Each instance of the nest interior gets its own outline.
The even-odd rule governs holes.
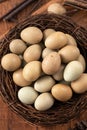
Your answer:
[[[12,73],[10,73],[4,70],[3,69],[0,64],[0,91],[1,95],[10,108],[24,119],[25,119],[25,121],[31,124],[39,125],[42,126],[46,126],[60,124],[66,123],[70,120],[74,118],[80,114],[83,110],[87,109],[87,92],[84,93],[80,95],[74,94],[73,98],[67,102],[63,103],[56,101],[53,107],[47,111],[41,112],[34,109],[33,105],[23,105],[17,98],[17,92],[19,88],[19,87],[15,85],[12,79]],[[52,14],[39,14],[41,15],[31,16],[29,18],[17,25],[12,29],[9,32],[0,42],[0,61],[2,57],[2,56],[9,52],[9,45],[10,41],[16,38],[20,38],[20,31],[29,26],[34,26],[39,27],[42,31],[47,28],[52,28],[56,30],[57,31],[62,31],[62,32],[71,34],[76,40],[79,48],[87,63],[87,30],[86,30],[83,28],[74,23],[71,19],[66,16],[60,16]],[[87,67],[86,70],[85,72],[87,72]]]

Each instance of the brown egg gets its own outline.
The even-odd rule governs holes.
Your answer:
[[[68,45],[72,45],[77,46],[76,39],[75,41],[74,37],[69,34],[66,34],[68,41]]]
[[[11,53],[9,53],[7,54],[2,57],[1,64],[4,69],[8,71],[14,71],[20,67],[21,65],[21,58],[20,60],[19,56],[16,56],[18,55]]]
[[[63,63],[67,63],[71,61],[75,60],[79,57],[80,53],[79,49],[75,46],[69,45],[66,46],[59,50],[59,52],[58,52],[60,55]]]
[[[10,51],[16,54],[22,54],[25,50],[27,47],[25,43],[20,39],[14,39],[14,41],[13,39],[9,45],[9,47]]]
[[[45,40],[49,35],[50,35],[55,32],[55,30],[50,28],[47,29],[46,28],[43,32],[43,36]]]
[[[32,26],[33,27],[28,27],[23,30],[22,31],[20,35],[22,39],[26,42],[30,44],[34,44],[38,43],[42,40],[43,36],[43,34],[41,30],[39,28]]]
[[[23,76],[23,69],[20,69],[16,70],[13,74],[13,80],[15,84],[22,87],[25,86],[30,85],[32,83],[30,81],[26,81]]]
[[[54,52],[54,50],[47,48],[45,48],[42,52],[42,57],[43,59],[49,54],[52,52]]]
[[[59,3],[54,3],[50,5],[49,4],[47,11],[48,9],[48,13],[54,13],[60,15],[62,15],[66,13],[66,9]]]
[[[79,94],[83,93],[87,91],[87,74],[85,73],[84,73],[80,76],[81,77],[76,80],[72,82],[71,81],[71,86],[74,92]]]
[[[63,74],[65,66],[66,65],[61,65],[59,70],[53,75],[53,78],[58,81],[63,80]]]
[[[34,45],[32,45],[26,49],[23,56],[25,61],[28,62],[39,60],[40,56],[41,56],[41,52],[42,50],[40,45],[36,44]]]
[[[25,79],[26,80],[32,82],[30,81],[34,81],[40,77],[42,73],[41,62],[39,61],[31,61],[33,62],[29,62],[28,65],[27,63],[23,69],[23,75]]]
[[[46,38],[45,42],[45,46],[50,49],[59,49],[67,44],[68,40],[66,36],[63,32],[58,32],[60,31],[56,32],[55,32],[51,34],[51,35]]]
[[[42,62],[42,68],[43,72],[49,75],[51,75],[55,73],[59,70],[61,64],[61,60],[59,54],[56,52],[51,52],[50,54],[46,56]]]
[[[86,63],[85,59],[82,55],[81,53],[77,60],[78,61],[82,64],[83,68],[83,71],[85,71],[86,67]]]
[[[67,101],[70,99],[71,99],[72,95],[73,95],[72,90],[70,87],[70,86],[63,84],[57,84],[53,86],[51,91],[54,98],[60,101],[64,101],[62,102]]]

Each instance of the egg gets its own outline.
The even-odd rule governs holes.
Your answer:
[[[24,59],[27,63],[33,61],[39,60],[40,56],[41,56],[41,52],[42,50],[40,45],[36,44],[34,45],[32,45],[25,50],[23,57]]]
[[[65,66],[66,65],[61,65],[59,70],[53,75],[53,78],[58,81],[63,80],[63,73]]]
[[[54,50],[47,48],[45,48],[42,52],[42,57],[43,59],[49,54],[52,52],[54,52]]]
[[[42,40],[43,36],[43,34],[41,30],[37,27],[31,26],[33,27],[28,27],[22,30],[20,35],[22,39],[26,42],[30,44],[34,44],[38,43]]]
[[[85,71],[86,67],[86,63],[85,59],[81,53],[77,60],[78,61],[82,64],[83,68],[83,71]]]
[[[24,79],[31,82],[36,80],[40,77],[42,73],[41,62],[39,61],[33,61],[28,63],[27,63],[23,69],[23,75]]]
[[[7,53],[9,54],[4,55],[1,60],[1,64],[4,69],[8,71],[14,71],[20,67],[21,65],[21,58],[20,60],[19,56],[16,56],[18,55],[11,53]]]
[[[47,10],[49,14],[50,13],[54,13],[60,15],[62,15],[66,13],[66,10],[61,4],[57,3],[52,3],[54,4],[49,5]]]
[[[68,45],[72,45],[77,46],[76,39],[75,41],[74,37],[69,34],[66,34],[68,41]]]
[[[58,52],[61,57],[63,63],[67,63],[71,61],[75,60],[79,57],[80,53],[79,49],[75,46],[69,45],[68,45],[64,47],[58,51]]]
[[[59,49],[67,44],[68,40],[66,36],[63,32],[58,32],[60,31],[56,32],[55,32],[51,34],[51,35],[46,38],[45,42],[45,46],[50,49]]]
[[[45,92],[50,91],[53,85],[55,84],[55,80],[50,76],[44,76],[40,78],[35,82],[34,87],[36,91],[41,92]]]
[[[21,87],[23,88],[19,89],[18,94],[18,99],[24,104],[33,104],[38,96],[38,93],[34,90],[35,89],[29,86],[25,86],[27,87]]]
[[[70,87],[70,86],[63,84],[57,84],[53,86],[51,91],[54,98],[58,100],[63,102],[67,101],[72,98],[73,93],[71,88]]]
[[[10,51],[16,54],[22,54],[25,50],[27,47],[25,43],[20,39],[15,39],[11,41],[9,45],[9,47]]]
[[[64,75],[63,73],[64,79],[64,80],[70,82],[68,81],[73,81],[79,78],[83,72],[83,68],[82,64],[78,61],[73,61],[69,62],[66,66],[64,70]]]
[[[55,73],[59,70],[61,64],[61,60],[59,54],[56,52],[52,52],[44,58],[42,62],[42,68],[43,72],[49,75],[51,75]]]
[[[22,87],[25,86],[30,85],[32,83],[30,81],[26,81],[23,76],[23,69],[20,69],[16,70],[13,74],[13,80],[15,84]]]
[[[45,93],[43,93],[39,95],[35,101],[34,105],[37,110],[41,111],[45,111],[49,109],[53,106],[54,102],[54,100],[51,94],[47,92]]]
[[[43,32],[43,36],[45,40],[49,35],[50,35],[55,32],[55,30],[50,28],[45,29]]]
[[[71,83],[71,87],[74,92],[79,94],[83,93],[87,91],[87,74],[85,73],[84,73],[80,76],[81,77],[76,80],[72,82]]]

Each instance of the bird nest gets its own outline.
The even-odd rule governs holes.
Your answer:
[[[81,112],[87,109],[87,92],[84,93],[79,95],[78,94],[74,94],[74,96],[68,101],[63,103],[63,102],[56,101],[53,107],[50,109],[44,112],[38,111],[32,106],[34,105],[24,105],[18,100],[17,95],[19,88],[17,85],[15,85],[12,79],[12,72],[8,72],[3,69],[0,64],[0,89],[1,95],[10,108],[16,113],[24,119],[31,124],[39,125],[42,126],[46,126],[60,124],[65,123],[79,115]],[[62,32],[70,34],[76,39],[78,47],[79,47],[80,51],[84,57],[87,64],[87,30],[86,30],[75,23],[69,18],[66,16],[60,16],[53,14],[38,14],[40,15],[31,16],[27,19],[14,27],[14,28],[10,30],[8,34],[6,34],[2,40],[0,42],[0,61],[2,57],[2,56],[10,52],[9,49],[9,43],[10,43],[12,39],[19,38],[20,38],[20,32],[25,28],[29,26],[34,26],[39,27],[42,31],[47,28],[52,28],[56,30],[57,31],[62,31]],[[87,72],[87,67],[86,70],[85,72]]]

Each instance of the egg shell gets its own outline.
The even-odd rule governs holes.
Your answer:
[[[50,54],[46,56],[42,62],[42,68],[43,72],[49,75],[51,75],[55,73],[59,70],[61,64],[61,60],[59,54],[56,52],[51,52]]]
[[[70,87],[70,86],[63,84],[57,84],[53,86],[51,91],[54,98],[60,101],[64,102],[69,100],[70,98],[71,100],[72,94],[73,96],[72,89]]]
[[[23,76],[23,69],[22,68],[17,70],[13,73],[13,80],[15,84],[22,87],[25,86],[30,85],[32,83],[30,81],[26,81]]]
[[[53,75],[53,78],[58,81],[63,80],[63,73],[65,66],[66,65],[61,65],[59,70]]]
[[[79,94],[83,93],[87,91],[87,74],[85,73],[84,73],[80,76],[81,77],[76,80],[72,82],[71,83],[71,87],[74,92]]]
[[[18,94],[18,99],[24,104],[33,104],[38,96],[38,93],[34,90],[35,89],[29,86],[25,86],[27,87],[21,87],[23,88],[19,89]]]
[[[23,76],[25,79],[26,80],[31,82],[34,81],[40,77],[42,73],[41,62],[39,61],[34,61],[27,63],[23,69]]]
[[[4,55],[1,60],[1,64],[4,69],[8,71],[14,71],[18,69],[21,65],[21,60],[18,55],[11,53],[7,53],[9,54]]]
[[[46,38],[45,42],[45,46],[50,49],[59,49],[67,44],[68,40],[66,36],[63,32],[58,32],[60,31],[56,32],[55,32],[51,34],[51,35]]]
[[[34,44],[38,43],[42,40],[43,36],[43,34],[41,30],[39,28],[32,26],[33,27],[28,27],[22,30],[20,35],[22,39],[26,42],[30,44]]]
[[[49,35],[50,35],[55,32],[55,30],[50,28],[45,29],[43,32],[43,36],[45,40]]]
[[[40,45],[36,44],[34,45],[32,45],[27,48],[24,53],[23,57],[24,59],[27,63],[33,61],[39,60],[40,56],[41,56],[41,52],[42,50]]]
[[[54,13],[60,15],[62,15],[66,13],[66,9],[60,4],[58,3],[54,3],[49,5],[47,10],[49,14],[50,13]]]
[[[49,54],[52,52],[54,52],[54,50],[47,48],[45,48],[42,52],[42,57],[43,59]]]
[[[81,53],[77,60],[78,61],[82,64],[83,68],[83,71],[85,71],[86,67],[86,63],[85,59]]]
[[[11,41],[9,45],[9,47],[10,51],[16,54],[22,54],[25,50],[27,47],[25,43],[20,39],[15,39]]]
[[[80,53],[79,49],[75,46],[69,45],[68,45],[64,47],[57,52],[60,54],[60,55],[63,63],[67,63],[71,61],[75,60],[79,57]]]
[[[68,41],[68,45],[72,45],[77,46],[77,44],[75,38],[69,34],[66,34]]]
[[[35,101],[34,105],[37,110],[41,111],[45,111],[49,109],[53,106],[54,102],[54,100],[51,94],[47,92],[45,93],[43,93],[39,95]]]
[[[40,78],[35,82],[34,87],[36,91],[41,92],[45,92],[50,91],[53,85],[55,84],[55,80],[50,76],[44,76]]]
[[[65,81],[69,81],[67,82],[73,81],[79,78],[83,72],[83,68],[82,64],[78,61],[73,61],[69,62],[66,66],[64,70],[64,75],[63,73],[64,79]]]

